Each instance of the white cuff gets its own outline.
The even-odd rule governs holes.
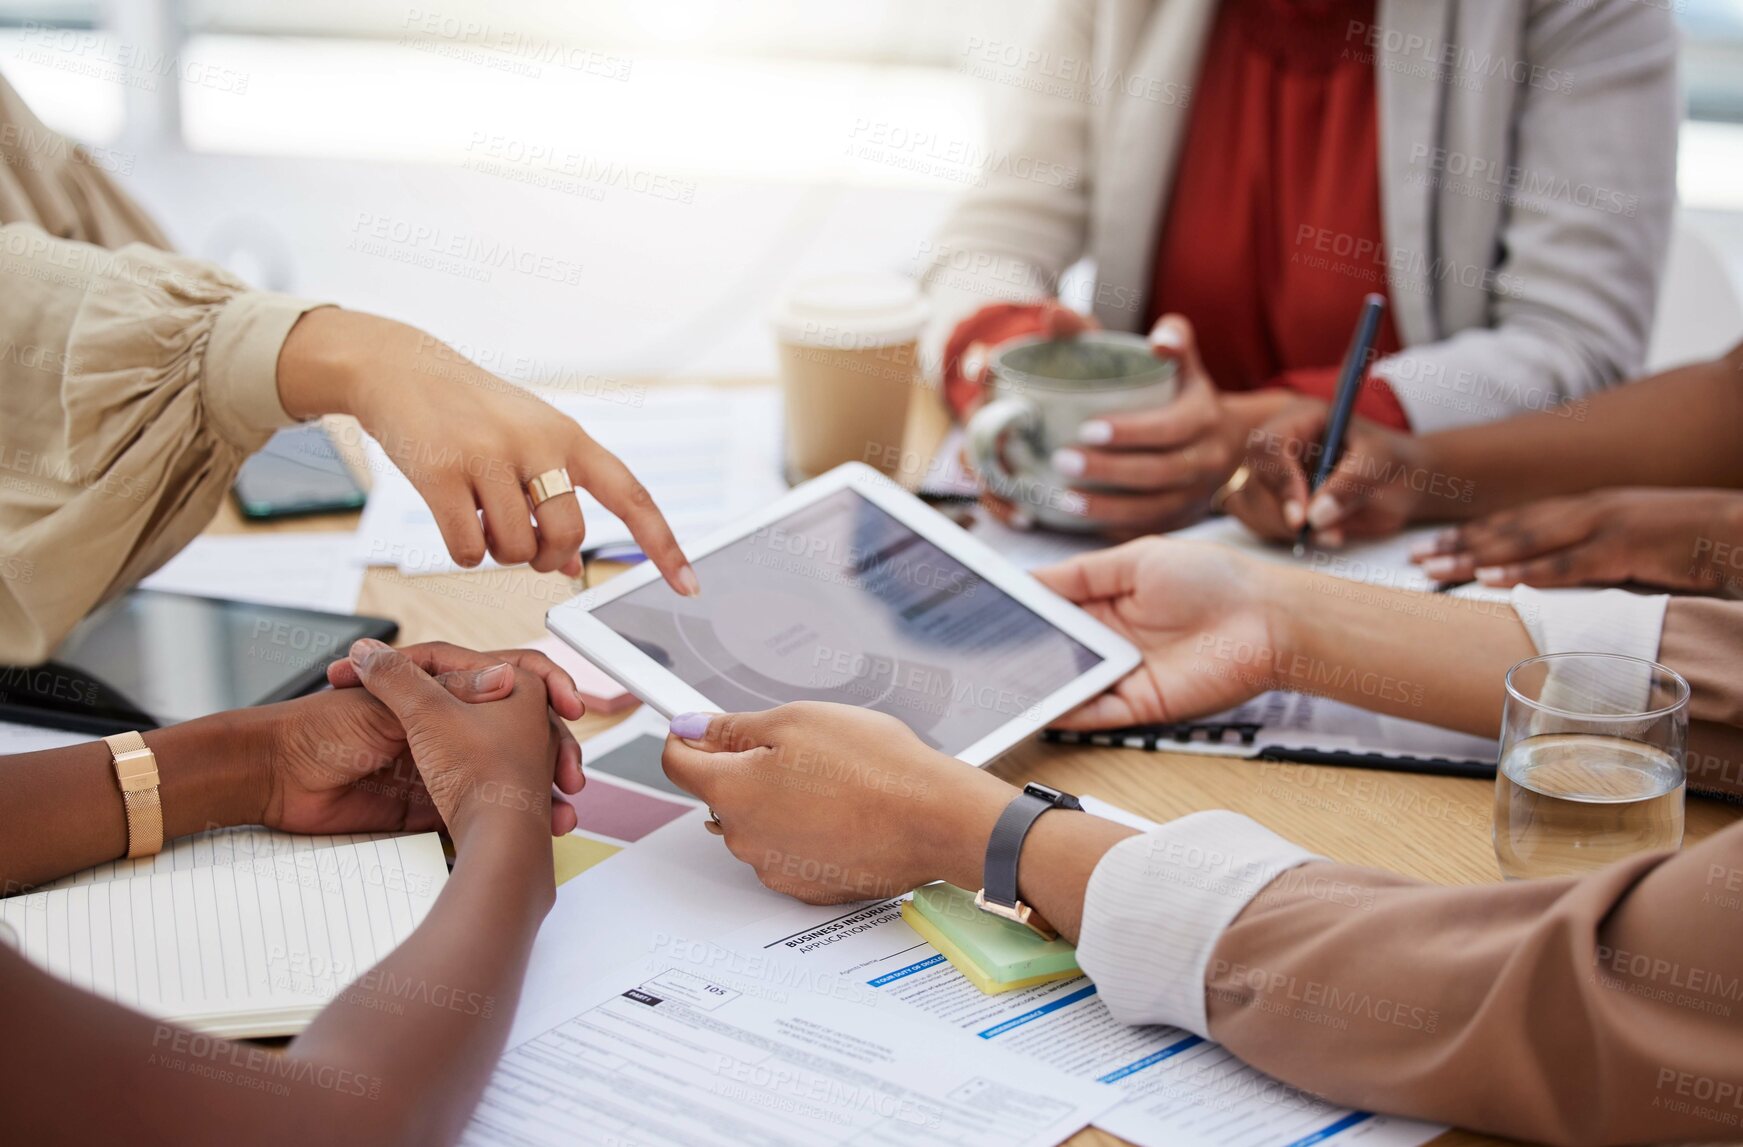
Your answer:
[[[1205,992],[1207,967],[1221,934],[1254,897],[1283,871],[1319,858],[1243,815],[1216,810],[1190,814],[1114,846],[1099,862],[1088,883],[1077,954],[1081,968],[1096,984],[1101,998],[1121,1023],[1168,1023],[1209,1039]]]
[[[1575,652],[1610,653],[1656,662],[1669,595],[1641,595],[1622,590],[1542,590],[1521,586],[1512,591],[1513,606],[1540,654]],[[1599,670],[1589,666],[1566,667],[1543,681],[1541,699],[1550,706],[1576,711],[1643,708],[1651,686],[1645,666]]]

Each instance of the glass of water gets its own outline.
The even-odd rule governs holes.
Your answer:
[[[1535,657],[1518,663],[1508,672],[1492,836],[1501,874],[1508,880],[1581,874],[1638,852],[1679,848],[1683,837],[1685,785],[1684,761],[1689,685],[1679,674],[1654,662],[1612,654],[1564,653]]]

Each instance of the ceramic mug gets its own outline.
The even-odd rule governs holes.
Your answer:
[[[1070,508],[1082,502],[1072,489],[1105,489],[1098,483],[1061,476],[1049,463],[1054,450],[1079,444],[1078,430],[1083,422],[1104,416],[1165,405],[1179,392],[1177,361],[1156,357],[1145,337],[1121,332],[1091,331],[1069,339],[1031,338],[1008,342],[994,353],[989,371],[988,402],[972,416],[965,431],[969,458],[990,492],[1023,508],[1037,524],[1060,530],[1083,532],[1098,530],[1102,524]]]

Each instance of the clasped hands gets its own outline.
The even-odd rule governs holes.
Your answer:
[[[498,823],[564,835],[576,826],[575,809],[552,793],[574,795],[584,786],[579,745],[564,722],[581,717],[584,707],[569,676],[541,653],[525,650],[480,653],[436,641],[399,650],[365,639],[327,670],[334,689],[236,715],[249,726],[247,738],[259,783],[259,824],[302,834],[427,830],[445,826],[458,844],[480,825]]]

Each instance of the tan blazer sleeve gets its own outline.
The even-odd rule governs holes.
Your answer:
[[[1658,660],[1681,673],[1691,685],[1689,744],[1687,766],[1689,789],[1719,794],[1733,800],[1743,799],[1743,671],[1743,602],[1677,596],[1668,602]]]
[[[1743,824],[1680,852],[1642,855],[1588,877],[1454,888],[1424,886],[1390,874],[1325,863],[1311,864],[1257,896],[1221,936],[1205,979],[1211,1036],[1268,1074],[1345,1104],[1552,1143],[1596,1144],[1736,1138],[1743,1123]],[[1357,895],[1315,895],[1319,887],[1356,890]]]

